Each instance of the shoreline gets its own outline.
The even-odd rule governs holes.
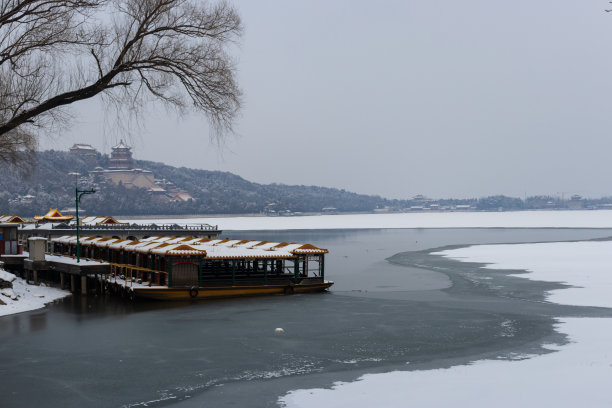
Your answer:
[[[1,269],[0,268],[1,277],[8,275],[15,277],[12,281],[13,286],[11,290],[4,289],[0,290],[0,300],[6,304],[0,304],[0,317],[28,312],[44,308],[49,304],[72,295],[71,292],[59,289],[51,286],[35,285],[28,284],[25,280]]]
[[[577,211],[528,211],[506,212],[457,212],[423,213],[348,214],[326,215],[304,215],[288,217],[269,217],[261,215],[253,216],[217,217],[210,216],[202,217],[180,217],[163,219],[164,223],[188,224],[206,224],[215,225],[222,230],[240,231],[259,230],[319,230],[342,229],[427,229],[460,228],[536,228],[601,229],[612,228],[612,210]],[[155,217],[126,218],[121,221],[141,223],[159,223],[162,218]]]

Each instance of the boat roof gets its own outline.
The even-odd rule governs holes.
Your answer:
[[[293,258],[297,255],[318,255],[328,253],[327,249],[317,247],[311,244],[231,239],[217,239],[182,237],[150,237],[140,240],[135,240],[84,236],[80,238],[81,245],[95,246],[102,248],[108,247],[114,250],[125,250],[144,254],[189,256],[193,255],[202,256],[208,259],[259,259],[282,258]],[[51,242],[67,244],[76,244],[76,235],[67,235],[52,239]]]

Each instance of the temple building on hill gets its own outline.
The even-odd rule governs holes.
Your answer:
[[[134,169],[134,165],[132,155],[131,148],[124,143],[121,139],[120,143],[112,148],[111,156],[110,158],[109,169],[116,170],[129,170]]]
[[[131,188],[135,187],[150,190],[156,187],[154,175],[151,171],[134,168],[134,162],[132,155],[131,148],[125,144],[122,139],[120,143],[112,148],[111,156],[109,162],[109,169],[103,169],[99,167],[89,173],[96,179],[102,177],[117,185],[121,184],[127,188]]]
[[[75,143],[70,149],[70,153],[74,155],[78,156],[92,163],[96,163],[98,159],[98,152],[95,148],[88,144],[80,143]]]
[[[195,200],[190,193],[177,187],[172,183],[164,179],[160,180],[156,180],[152,171],[135,168],[131,148],[121,139],[119,143],[112,147],[108,168],[97,167],[88,174],[94,183],[99,183],[110,182],[116,185],[120,184],[127,188],[141,188],[145,189],[153,196],[162,200],[179,202]],[[81,143],[77,143],[70,149],[70,153],[84,157],[96,159],[98,152],[90,145]]]
[[[151,171],[139,169],[119,170],[97,168],[89,173],[95,178],[93,179],[98,179],[98,177],[102,177],[117,185],[120,184],[127,188],[131,188],[135,187],[140,188],[144,188],[148,190],[157,187],[155,183],[154,175]]]
[[[97,150],[90,145],[88,144],[79,143],[75,143],[70,149],[70,153],[83,156],[94,156],[94,158],[97,154]]]

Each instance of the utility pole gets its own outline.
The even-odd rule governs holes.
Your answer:
[[[78,185],[78,177],[79,173],[69,173],[69,175],[76,175],[75,186],[75,196],[76,218],[76,230],[77,240],[76,247],[77,263],[80,263],[80,254],[81,250],[80,245],[80,233],[79,210],[79,205],[82,195],[92,194],[96,192],[93,188],[86,190],[79,190]]]

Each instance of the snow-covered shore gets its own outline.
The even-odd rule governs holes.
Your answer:
[[[407,228],[612,228],[612,210],[598,210],[596,211],[526,211],[504,212],[459,212],[411,213],[360,214],[324,215],[281,217],[254,216],[246,217],[220,217],[128,219],[121,220],[138,223],[159,223],[196,224],[206,223],[217,226],[223,230],[296,230],[319,229],[384,229]]]
[[[4,304],[0,304],[0,316],[4,316],[43,308],[46,304],[70,295],[69,291],[62,290],[57,288],[27,284],[23,279],[0,269],[0,280],[11,282],[13,287],[0,290],[0,299]]]
[[[557,329],[569,335],[571,343],[558,349],[558,352],[519,361],[486,360],[477,362],[471,365],[425,371],[396,372],[363,375],[358,381],[348,383],[340,382],[335,384],[332,389],[309,389],[292,391],[280,399],[281,404],[288,408],[318,408],[347,407],[358,408],[381,407],[389,408],[420,407],[494,407],[498,408],[539,407],[572,408],[576,407],[603,408],[612,406],[612,395],[609,391],[609,384],[612,373],[612,352],[609,347],[612,340],[612,319],[581,318],[561,319]]]
[[[548,346],[554,353],[518,361],[487,360],[464,366],[424,371],[399,371],[381,374],[368,374],[351,383],[337,383],[330,389],[308,389],[291,391],[278,401],[287,408],[315,407],[320,408],[349,406],[356,408],[376,406],[393,407],[435,407],[458,406],[482,407],[553,406],[558,408],[579,406],[602,407],[612,406],[612,395],[609,391],[609,379],[612,375],[612,352],[609,345],[612,340],[612,319],[580,318],[559,319],[558,331],[567,334],[571,343],[562,347]],[[527,269],[531,273],[516,275],[525,278],[562,282],[581,287],[553,291],[548,300],[566,304],[603,306],[612,307],[612,303],[609,299],[612,282],[612,243],[589,241],[508,245],[479,245],[441,252],[441,254],[461,261],[487,263],[481,273],[486,274],[486,269]]]
[[[596,306],[612,308],[612,241],[588,241],[584,242],[561,242],[530,244],[490,245],[478,245],[435,253],[449,258],[466,262],[486,263],[485,269],[515,269],[524,270],[530,273],[515,275],[520,277],[535,280],[566,283],[575,287],[551,291],[547,295],[548,300],[555,303],[582,306]]]

